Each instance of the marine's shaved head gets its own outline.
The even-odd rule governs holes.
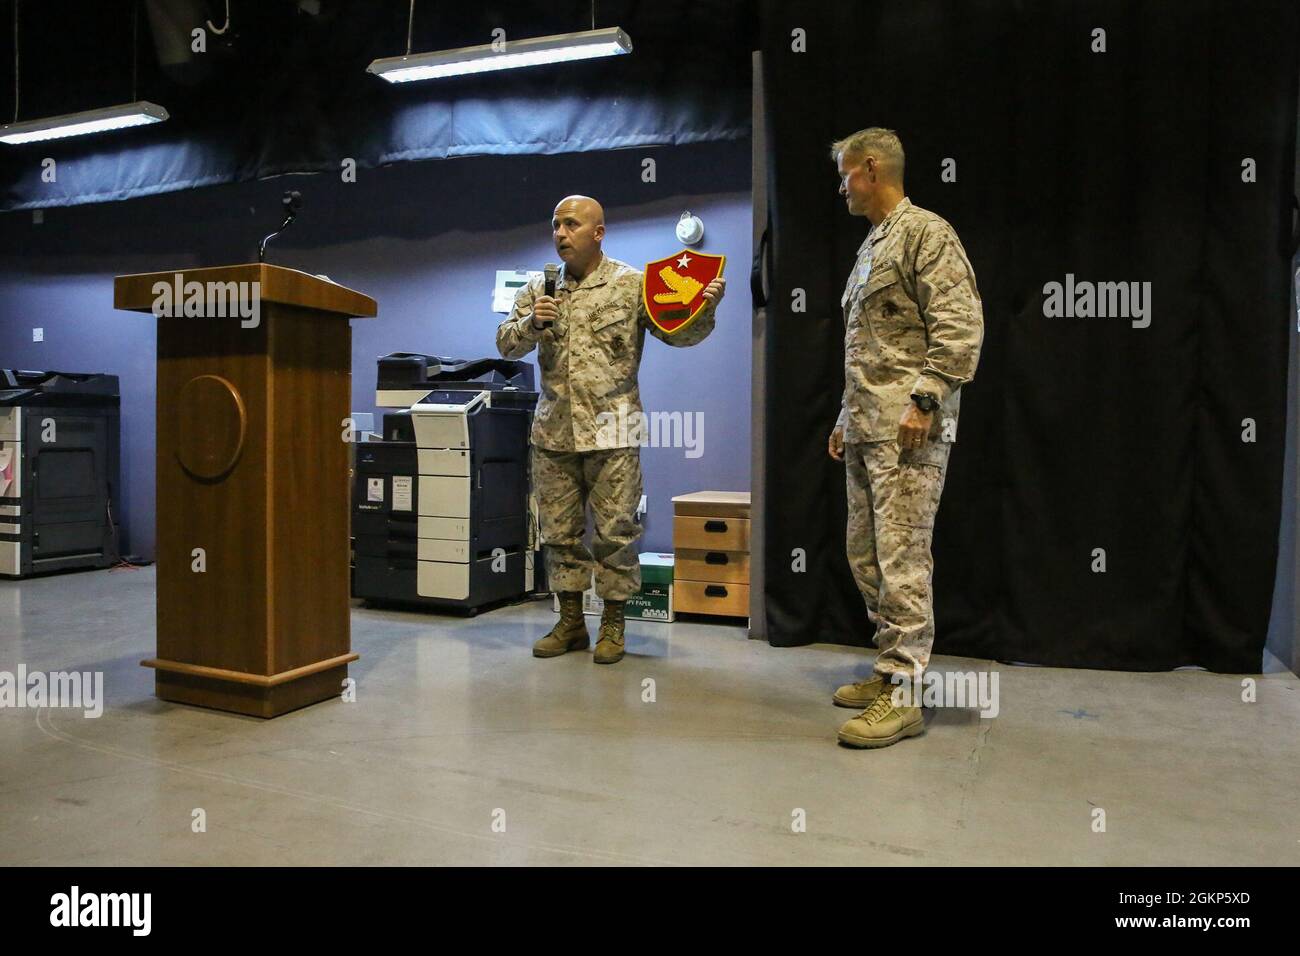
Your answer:
[[[582,195],[570,195],[561,200],[555,208],[552,222],[553,238],[557,252],[565,263],[567,273],[580,280],[602,259],[601,244],[605,233],[604,212],[599,202],[590,197]]]
[[[595,225],[604,225],[604,215],[603,208],[599,202],[592,197],[581,195],[570,195],[561,200],[557,205],[554,212],[555,218],[560,218],[561,211],[578,214],[584,221],[588,221]]]

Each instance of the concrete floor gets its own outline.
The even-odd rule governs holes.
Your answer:
[[[827,645],[781,650],[747,639],[744,628],[693,623],[629,625],[629,657],[614,667],[593,666],[589,653],[536,661],[528,647],[555,619],[547,603],[507,608],[469,619],[355,608],[352,622],[358,702],[328,701],[269,722],[165,703],[152,697],[152,673],[137,663],[153,653],[153,569],[0,582],[0,670],[104,670],[107,707],[98,720],[67,709],[0,709],[0,863],[116,865],[263,864],[996,864],[1300,864],[1300,681],[1284,670],[1259,677],[1257,703],[1242,703],[1240,677],[1185,671],[1152,675],[1000,666],[1001,713],[994,720],[950,708],[931,711],[927,734],[881,751],[851,751],[834,743],[837,726],[852,713],[831,706],[828,695],[839,681],[869,672],[872,653]],[[939,657],[936,669],[984,669],[988,663]],[[191,832],[195,807],[206,811],[207,832]],[[641,702],[644,678],[656,681],[656,702]],[[1106,833],[1093,832],[1094,808],[1105,809]],[[805,812],[806,832],[791,829],[797,809]]]

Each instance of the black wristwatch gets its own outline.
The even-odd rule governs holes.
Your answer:
[[[939,407],[939,402],[931,396],[916,394],[912,394],[910,398],[920,410],[928,414],[933,412]]]

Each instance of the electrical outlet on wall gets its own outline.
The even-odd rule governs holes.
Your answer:
[[[43,328],[33,328],[32,334],[33,336],[33,342],[43,342]]]
[[[639,519],[645,515],[647,511],[647,496],[643,494],[640,498],[640,500],[635,517]]]

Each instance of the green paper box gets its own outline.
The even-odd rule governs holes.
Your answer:
[[[638,593],[628,598],[625,607],[625,618],[631,620],[651,620],[671,623],[675,618],[672,602],[673,555],[647,552],[640,555],[642,586]],[[593,588],[588,588],[584,593],[584,614],[598,616],[603,612],[603,602],[595,593]],[[553,608],[557,614],[559,610],[558,595],[553,597]]]

